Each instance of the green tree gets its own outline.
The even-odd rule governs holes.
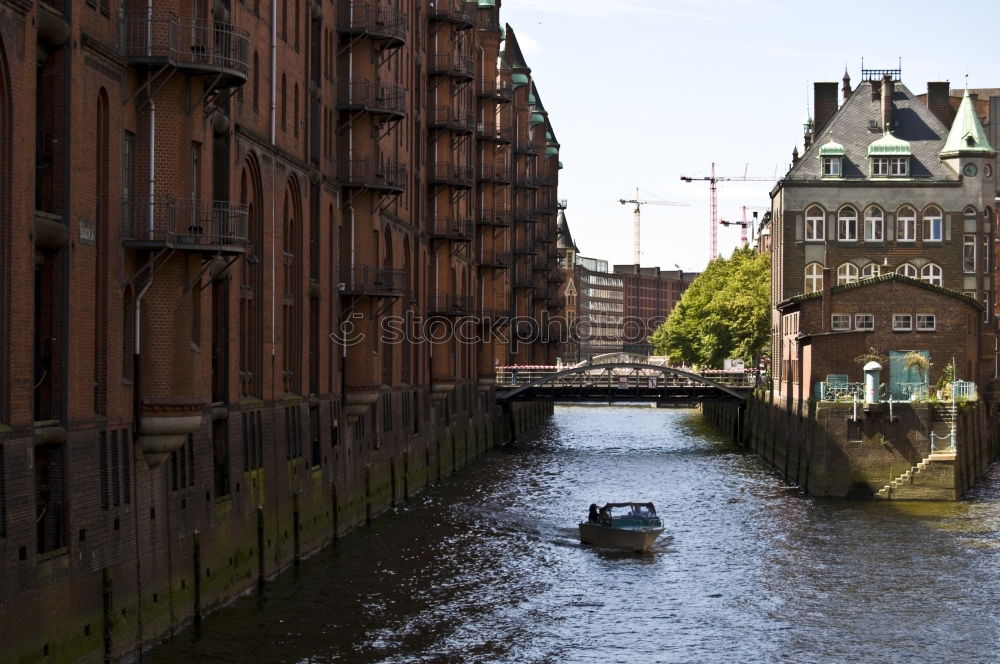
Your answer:
[[[741,358],[752,365],[765,349],[769,341],[770,301],[770,257],[746,247],[734,251],[730,259],[718,258],[710,263],[704,272],[692,282],[666,321],[651,335],[649,342],[654,345],[656,354],[667,355],[672,361],[712,368],[721,368],[726,358]]]

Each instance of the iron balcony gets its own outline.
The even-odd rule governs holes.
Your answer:
[[[118,52],[131,65],[137,67],[155,67],[172,66],[190,74],[217,77],[209,87],[215,89],[236,87],[246,83],[249,69],[250,33],[231,24],[212,20],[181,18],[168,11],[121,12]]]
[[[123,201],[122,237],[125,247],[154,249],[171,248],[180,250],[229,254],[243,253],[249,244],[248,235],[248,205],[226,201],[181,200],[168,196],[152,197],[134,197]]]
[[[401,268],[378,267],[367,265],[355,265],[351,267],[345,267],[342,271],[342,281],[338,285],[338,290],[345,295],[361,296],[366,295],[378,297],[403,297],[406,293],[406,271]]]
[[[402,86],[363,79],[352,78],[341,82],[338,92],[338,108],[343,111],[352,112],[369,112],[375,115],[392,118],[402,118],[405,114],[405,100]]]
[[[383,48],[398,48],[404,44],[407,30],[407,15],[398,9],[384,5],[353,0],[348,0],[339,4],[339,9],[337,31],[342,35],[366,37],[380,43]]]

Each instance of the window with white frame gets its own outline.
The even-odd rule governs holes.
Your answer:
[[[805,241],[821,241],[825,239],[825,214],[823,209],[818,206],[812,206],[806,210],[804,237]]]
[[[942,270],[937,264],[929,263],[921,268],[920,276],[921,280],[933,285],[939,286],[943,286],[943,274]]]
[[[864,219],[865,237],[865,242],[882,242],[884,239],[884,215],[882,209],[877,206],[870,206],[865,211]]]
[[[992,313],[990,296],[990,292],[983,292],[982,296],[982,300],[984,308],[984,312],[983,321],[986,323],[990,323],[992,319]]]
[[[823,173],[823,177],[839,177],[841,174],[841,163],[842,157],[836,156],[834,157],[823,157],[822,161]]]
[[[936,328],[936,315],[927,313],[917,313],[915,317],[916,319],[916,331],[934,331]]]
[[[857,211],[851,206],[846,206],[839,211],[838,218],[838,241],[857,241],[858,237],[858,224]]]
[[[822,290],[823,286],[823,266],[819,263],[810,263],[805,268],[805,285],[804,292],[808,293]]]
[[[929,241],[940,242],[943,238],[943,230],[942,217],[940,209],[934,206],[926,208],[923,214],[923,241]]]
[[[849,262],[839,266],[837,272],[837,285],[841,285],[851,283],[857,281],[859,277],[859,272],[857,266]]]
[[[914,242],[916,239],[916,214],[914,209],[909,206],[903,206],[898,211],[896,225],[897,229],[896,238],[898,242]]]
[[[865,279],[877,277],[880,275],[880,268],[879,264],[872,262],[864,266],[861,270],[861,278]]]
[[[871,159],[871,176],[889,176],[889,157],[875,157]]]
[[[857,313],[854,317],[854,326],[856,330],[867,330],[869,331],[874,330],[874,315],[870,313]]]
[[[902,263],[896,270],[897,273],[910,278],[917,279],[919,278],[919,272],[917,268],[913,264],[907,263]]]
[[[976,250],[977,240],[975,235],[963,235],[963,272],[967,274],[976,273]]]
[[[836,331],[846,331],[851,329],[851,315],[846,313],[833,313],[831,316],[831,330]]]
[[[912,331],[912,314],[894,314],[892,316],[892,329],[895,331]]]
[[[889,175],[900,177],[904,177],[908,175],[908,166],[909,158],[904,156],[905,157],[891,157],[889,160]]]

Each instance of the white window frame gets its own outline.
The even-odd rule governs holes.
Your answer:
[[[943,286],[943,271],[939,265],[932,263],[928,263],[921,268],[920,279],[932,285],[939,286]]]
[[[896,268],[896,273],[900,274],[907,277],[915,279],[919,279],[919,271],[917,267],[912,264],[907,262],[900,265]]]
[[[894,177],[904,177],[908,176],[909,172],[908,166],[909,162],[909,157],[902,156],[904,157],[891,157],[889,161],[889,174]]]
[[[856,242],[858,239],[858,221],[857,210],[852,206],[846,206],[838,211],[837,226],[837,239],[841,242]],[[848,214],[847,211],[851,211],[854,214]]]
[[[851,321],[852,319],[851,314],[845,313],[833,313],[831,316],[831,331],[847,331],[851,330]]]
[[[842,171],[842,157],[823,157],[822,161],[823,177],[841,177]]]
[[[817,206],[811,206],[806,212],[804,235],[804,241],[821,241],[825,240],[825,232],[826,212]],[[815,211],[819,211],[819,215],[815,215]]]
[[[871,176],[876,177],[887,177],[889,174],[889,157],[871,157]]]
[[[892,316],[892,327],[893,331],[912,331],[913,325],[913,315],[908,313],[903,314],[895,313]]]
[[[971,234],[967,234],[963,236],[963,272],[966,274],[975,274],[976,270],[976,259],[977,239],[975,235]]]
[[[866,265],[861,269],[860,276],[861,279],[866,279],[878,277],[881,273],[879,264],[872,262]]]
[[[851,283],[859,280],[859,272],[857,266],[853,263],[847,262],[839,265],[837,272],[837,285],[842,285]]]
[[[884,242],[885,216],[881,208],[877,206],[869,206],[865,211],[864,218],[865,242]],[[877,215],[872,213],[877,212]]]
[[[854,316],[854,328],[857,330],[863,330],[870,331],[874,330],[874,314],[868,313],[856,313]]]
[[[936,331],[936,314],[926,313],[917,313],[915,316],[915,322],[914,329],[918,332],[927,332]]]
[[[896,223],[897,227],[897,234],[896,236],[897,242],[915,242],[916,238],[916,213],[913,207],[907,206],[903,206],[898,210]],[[908,211],[911,213],[904,215],[904,211]]]
[[[939,242],[943,241],[943,219],[940,209],[935,206],[926,209],[922,215],[923,223],[923,240],[927,242]]]
[[[805,285],[804,292],[807,293],[819,291],[823,290],[823,267],[821,263],[814,262],[806,265],[804,272]]]

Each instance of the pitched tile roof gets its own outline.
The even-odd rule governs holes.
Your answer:
[[[881,125],[881,103],[879,99],[872,100],[872,82],[864,81],[852,93],[809,147],[787,173],[785,180],[822,180],[822,160],[818,157],[821,147],[833,141],[843,146],[845,154],[843,161],[843,180],[868,180],[868,149],[871,144],[882,139],[884,134]],[[910,165],[911,179],[958,181],[958,175],[940,161],[939,154],[950,130],[904,85],[897,80],[893,94],[892,134],[895,138],[908,142],[912,153]]]

